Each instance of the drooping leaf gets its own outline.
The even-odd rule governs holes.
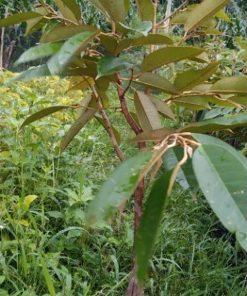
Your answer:
[[[132,195],[138,184],[141,171],[148,162],[149,162],[152,157],[152,152],[140,152],[129,159],[125,161],[117,168],[103,185],[96,197],[92,202],[88,210],[87,220],[89,224],[101,222],[108,218],[117,207],[122,203],[128,199]]]
[[[52,57],[48,62],[47,64],[50,71],[52,75],[56,75],[61,74],[64,70],[71,62],[76,55],[86,47],[89,42],[91,42],[98,32],[99,31],[89,31],[87,32],[83,32],[76,35],[67,40],[61,48],[59,52]]]
[[[112,35],[106,34],[101,34],[100,37],[101,44],[105,47],[110,54],[114,55],[114,54],[116,50],[118,45],[118,41],[116,37]]]
[[[148,72],[158,68],[164,65],[182,60],[196,56],[203,52],[203,49],[195,47],[181,47],[177,46],[179,47],[168,47],[159,49],[150,54],[146,57],[145,57],[141,66],[141,70],[144,72]]]
[[[144,284],[147,274],[149,262],[150,258],[151,258],[153,249],[160,225],[162,217],[163,212],[167,201],[171,175],[172,175],[172,171],[170,171],[161,176],[159,179],[157,179],[152,188],[146,203],[144,211],[141,219],[140,226],[138,230],[135,245],[135,253],[137,260],[137,273],[138,279],[142,285]]]
[[[47,32],[43,33],[43,34],[40,40],[40,43],[44,43],[55,42],[65,40],[69,38],[73,37],[73,36],[83,32],[95,32],[96,30],[96,28],[92,26],[84,25],[67,25],[59,24],[57,25]]]
[[[190,70],[177,74],[174,84],[177,89],[181,91],[187,90],[192,88],[199,84],[208,80],[208,78],[217,71],[218,63],[212,63],[203,69],[199,70]]]
[[[154,19],[155,11],[154,6],[152,0],[136,0],[137,8],[138,8],[138,12],[139,16],[142,21],[153,21]]]
[[[25,71],[13,78],[8,81],[7,80],[7,84],[9,84],[13,83],[17,81],[28,81],[37,78],[46,76],[50,76],[51,74],[46,64],[31,68]]]
[[[75,23],[78,23],[81,19],[81,11],[80,7],[76,2],[75,0],[55,0],[56,4],[58,7],[61,13],[65,19],[70,20]]]
[[[176,87],[165,78],[160,76],[160,75],[152,73],[144,73],[141,75],[135,80],[134,81],[139,84],[152,88],[157,89],[163,91],[167,93],[174,94],[178,93]]]
[[[75,76],[70,79],[70,83],[68,91],[80,90],[84,90],[89,88],[95,84],[94,79],[90,78],[92,77],[82,76]]]
[[[69,106],[53,106],[41,110],[35,113],[30,116],[22,123],[21,128],[22,128],[42,118],[52,114],[56,112],[61,111],[65,109],[72,108]]]
[[[165,117],[169,118],[170,119],[175,120],[175,116],[168,104],[156,97],[151,95],[149,95],[149,99],[150,98],[152,102],[155,106],[159,113]]]
[[[131,42],[131,46],[135,46],[152,45],[152,44],[157,45],[167,44],[169,45],[173,44],[173,40],[165,35],[159,34],[153,34],[151,33],[146,36],[139,37],[135,39]]]
[[[132,66],[132,65],[121,58],[115,57],[107,56],[100,59],[97,65],[98,77],[98,78],[101,77],[111,75],[116,73],[119,72],[130,69]]]
[[[230,146],[227,144],[219,140],[214,141],[211,136],[198,135],[194,135],[195,139],[201,143],[201,145],[195,152],[193,156],[193,168],[197,178],[200,187],[211,207],[224,226],[231,232],[236,234],[236,237],[241,246],[247,251],[247,181],[247,162],[246,158]]]
[[[243,76],[237,76],[235,77],[226,77],[218,81],[211,87],[211,91],[219,93],[232,93],[243,94],[247,93],[247,77]]]
[[[29,11],[31,12],[24,12],[10,16],[6,18],[0,20],[0,27],[4,27],[13,25],[18,24],[25,21],[42,16],[42,15],[36,12],[35,12]]]
[[[137,135],[137,136],[130,140],[131,143],[145,142],[148,141],[160,141],[164,139],[167,136],[175,132],[175,130],[170,129],[166,128],[162,128],[160,129],[153,130],[147,131],[145,131]]]
[[[144,131],[153,130],[161,128],[161,123],[159,115],[157,110],[155,106],[147,95],[141,92],[136,92],[134,98],[134,102],[138,118],[142,128]]]
[[[79,116],[71,126],[67,133],[65,135],[60,145],[61,152],[63,152],[68,146],[75,137],[86,124],[92,119],[93,119],[95,114],[96,114],[97,110],[95,107],[96,103],[94,98],[88,97],[90,98],[85,99],[82,104],[82,108],[81,112]]]
[[[35,10],[35,12],[39,13],[41,16],[34,18],[31,19],[26,21],[27,24],[25,34],[27,36],[43,27],[43,25],[49,20],[47,20],[43,17],[46,16],[50,13],[46,7],[37,7]]]
[[[15,65],[18,65],[22,63],[25,63],[36,60],[36,59],[40,59],[51,56],[59,51],[62,45],[61,43],[47,43],[45,44],[41,44],[37,46],[31,48],[24,52],[15,63]]]
[[[130,4],[129,0],[90,0],[92,3],[104,13],[105,13],[107,17],[116,22],[120,22],[124,20],[128,12]]]
[[[191,11],[187,20],[185,24],[185,29],[187,33],[202,25],[203,23],[213,16],[225,6],[228,4],[229,0],[204,0]]]
[[[232,129],[240,127],[244,127],[247,126],[247,114],[245,113],[241,113],[239,114],[229,115],[212,119],[202,121],[194,123],[192,123],[184,127],[179,129],[180,132],[189,132],[200,133],[204,133],[222,130],[225,129]]]

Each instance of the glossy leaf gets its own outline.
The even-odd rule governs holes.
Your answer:
[[[155,13],[155,11],[154,6],[152,0],[136,0],[137,7],[138,9],[138,13],[141,20],[146,21],[153,21]]]
[[[110,18],[112,20],[116,22],[120,22],[124,20],[128,12],[130,4],[129,0],[91,0],[91,2]]]
[[[159,115],[157,110],[155,106],[147,95],[141,92],[136,92],[134,98],[134,102],[138,118],[141,125],[144,131],[151,130],[153,130],[161,128],[161,123]]]
[[[247,159],[230,146],[220,140],[214,141],[211,136],[195,135],[196,139],[201,142],[201,146],[196,150],[193,156],[193,167],[200,187],[211,207],[224,226],[231,232],[236,234],[236,237],[242,247],[247,251],[247,167]]]
[[[164,209],[167,202],[169,185],[172,172],[170,171],[161,176],[154,184],[148,197],[143,214],[141,219],[140,226],[138,230],[135,245],[135,252],[137,260],[137,273],[138,279],[142,285],[144,284],[147,274],[150,259],[152,255],[153,248],[155,244],[156,239],[160,225]]]
[[[80,7],[76,2],[75,0],[55,0],[55,2],[64,18],[73,22],[78,23],[81,19],[81,11]]]
[[[245,113],[242,113],[238,114],[230,115],[207,120],[195,123],[192,123],[184,127],[179,129],[180,132],[189,132],[200,133],[204,133],[222,130],[225,129],[232,129],[240,127],[244,127],[247,126],[247,114]]]
[[[37,46],[31,48],[24,52],[15,63],[15,65],[19,65],[20,64],[25,63],[39,59],[40,59],[51,56],[59,51],[62,45],[61,43],[49,43],[45,44],[41,44]]]
[[[22,128],[38,120],[54,113],[60,111],[70,108],[70,106],[53,106],[41,110],[33,114],[26,119],[21,126],[21,128]]]
[[[218,67],[218,63],[212,63],[203,69],[199,70],[188,70],[181,73],[177,74],[174,84],[177,89],[181,91],[188,90],[203,82],[207,81],[210,76],[216,72]]]
[[[152,22],[150,21],[145,21],[138,23],[131,26],[129,25],[124,24],[122,23],[118,25],[121,25],[121,29],[123,29],[127,32],[125,33],[136,33],[141,34],[147,37],[149,32],[151,31],[152,27]]]
[[[146,57],[145,57],[141,66],[141,70],[144,72],[148,72],[158,68],[164,65],[193,57],[198,55],[203,52],[203,49],[195,47],[181,47],[177,46],[179,47],[168,47],[159,49],[150,54]]]
[[[0,27],[10,26],[13,25],[18,24],[25,21],[42,16],[42,15],[36,12],[35,12],[29,11],[31,12],[25,12],[13,15],[6,18],[0,20]]]
[[[97,65],[98,77],[108,76],[116,73],[119,72],[130,69],[132,66],[132,65],[121,58],[107,56],[100,59]]]
[[[117,168],[114,171],[104,184],[94,200],[92,202],[88,210],[87,220],[90,225],[93,223],[98,223],[108,219],[111,214],[125,201],[130,198],[137,186],[139,182],[141,171],[144,167],[149,162],[152,157],[152,152],[140,152],[129,159],[125,161]]]
[[[76,55],[86,47],[89,42],[91,42],[96,35],[98,31],[94,31],[90,32],[83,32],[76,35],[72,37],[67,41],[64,44],[58,53],[51,58],[48,62],[48,67],[52,75],[54,75],[61,74],[64,70],[71,62],[75,56]]]
[[[211,91],[219,93],[236,93],[243,94],[247,93],[247,77],[243,76],[237,76],[235,77],[226,77],[218,81],[212,86]]]
[[[175,86],[171,83],[165,78],[153,73],[145,73],[141,75],[135,80],[134,81],[139,84],[144,85],[144,86],[156,89],[163,91],[167,93],[175,94],[178,92]]]
[[[59,24],[57,25],[49,31],[44,33],[43,34],[40,40],[41,43],[55,42],[65,40],[69,38],[73,37],[73,36],[83,32],[95,32],[96,28],[92,26],[84,25],[67,25]]]
[[[229,3],[229,0],[204,0],[191,11],[188,18],[185,24],[185,29],[187,33],[195,29],[206,21],[213,16],[225,6]]]

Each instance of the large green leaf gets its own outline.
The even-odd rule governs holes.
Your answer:
[[[189,109],[194,110],[199,110],[210,109],[209,102],[210,102],[210,98],[212,98],[213,97],[205,96],[201,96],[197,95],[199,96],[182,96],[171,101],[177,105],[182,106]]]
[[[194,135],[197,141],[201,142],[201,146],[196,150],[193,156],[193,167],[200,187],[211,207],[222,223],[229,231],[236,234],[236,237],[242,247],[247,251],[247,167],[247,159],[230,146],[219,140],[214,141],[212,137],[200,135]]]
[[[10,84],[17,81],[28,81],[37,78],[46,76],[50,76],[51,74],[46,64],[42,65],[39,65],[41,66],[31,68],[25,71],[13,78],[8,81],[7,80],[7,84]]]
[[[151,33],[146,36],[142,36],[135,39],[131,42],[131,46],[137,46],[150,45],[154,44],[155,45],[169,44],[169,45],[173,44],[173,40],[165,35],[159,34],[153,34]]]
[[[154,19],[155,11],[154,6],[152,0],[136,0],[137,7],[138,9],[138,13],[141,20],[146,21],[153,21]]]
[[[49,15],[50,11],[45,7],[37,7],[35,10],[35,12],[39,13],[41,16],[34,18],[31,19],[26,21],[27,25],[26,24],[26,29],[25,34],[26,36],[38,30],[43,27],[43,26],[48,20],[43,17]]]
[[[117,168],[103,185],[96,197],[92,202],[88,210],[87,220],[89,224],[102,222],[110,216],[112,212],[132,195],[138,184],[141,172],[145,165],[149,162],[152,157],[153,153],[151,152],[140,152],[129,159],[125,161]]]
[[[141,92],[136,92],[134,98],[134,102],[139,122],[144,131],[153,130],[161,128],[161,123],[160,119],[159,114],[155,106],[149,97],[149,96]]]
[[[190,70],[177,74],[174,84],[177,89],[181,91],[188,90],[205,81],[213,74],[217,71],[218,65],[218,63],[212,63],[203,69],[199,70]]]
[[[150,98],[152,102],[155,106],[159,113],[163,115],[165,117],[170,119],[175,120],[175,116],[168,104],[163,101],[155,96],[149,95],[149,99]]]
[[[245,113],[242,113],[238,114],[230,115],[207,120],[205,120],[200,122],[192,123],[184,127],[179,129],[180,132],[189,132],[200,133],[204,133],[222,130],[225,129],[232,129],[240,127],[244,127],[247,126],[247,114]]]
[[[22,128],[42,118],[52,114],[59,111],[70,108],[70,106],[53,106],[41,110],[35,113],[30,116],[22,123],[21,128]]]
[[[59,24],[57,25],[47,32],[43,33],[43,34],[40,40],[41,43],[55,42],[65,40],[78,34],[84,32],[95,32],[96,30],[96,28],[92,26],[84,25],[67,25]]]
[[[135,252],[137,260],[137,273],[138,279],[142,285],[144,284],[147,274],[148,267],[150,258],[151,258],[153,249],[160,225],[162,217],[163,212],[167,201],[168,193],[172,171],[169,171],[160,177],[154,184],[152,188],[146,203],[145,206],[144,212],[143,212],[135,243]]]
[[[211,87],[211,91],[219,93],[234,93],[243,94],[247,93],[247,77],[243,76],[238,76],[234,77],[227,77],[222,79],[218,81]]]
[[[58,7],[61,13],[65,19],[70,20],[75,23],[79,23],[77,22],[81,20],[81,11],[80,7],[76,2],[75,0],[55,0],[56,4]]]
[[[202,25],[206,21],[213,16],[219,11],[226,5],[228,4],[229,0],[203,0],[201,4],[197,5],[190,13],[189,16],[186,21],[185,25],[185,29],[187,33]]]
[[[145,57],[141,66],[141,70],[144,72],[148,72],[167,64],[179,61],[184,59],[191,58],[198,55],[203,52],[203,49],[195,47],[181,47],[177,46],[179,47],[168,47],[159,49],[150,54],[146,57]]]
[[[116,73],[119,72],[130,69],[132,66],[132,65],[121,58],[115,57],[107,56],[100,59],[97,65],[98,77],[101,77],[111,75]]]
[[[130,4],[130,1],[128,0],[91,0],[92,3],[97,7],[104,13],[112,20],[116,22],[120,22],[124,20],[128,12]]]
[[[25,21],[39,17],[43,16],[42,15],[36,12],[25,12],[17,14],[16,14],[0,20],[0,27],[10,26],[13,25],[18,24]]]
[[[46,44],[41,44],[37,46],[31,48],[24,52],[15,63],[15,65],[19,65],[19,64],[28,62],[33,61],[37,59],[40,59],[51,56],[59,51],[62,45],[61,43],[48,43]]]
[[[151,31],[152,27],[152,22],[150,21],[142,21],[144,22],[139,22],[129,25],[128,25],[121,23],[118,24],[118,30],[121,31],[125,31],[125,34],[130,34],[132,33],[140,35],[140,34],[144,36],[145,37],[147,37],[149,32]]]
[[[82,32],[72,37],[67,41],[64,44],[58,53],[53,56],[48,62],[47,64],[50,71],[52,75],[56,75],[61,74],[64,70],[73,60],[77,54],[81,51],[87,46],[90,41],[92,41],[98,32],[99,31],[94,31]]]
[[[135,80],[134,81],[139,84],[152,88],[157,89],[163,91],[167,93],[174,94],[178,93],[176,87],[165,78],[160,76],[160,75],[152,73],[144,73],[141,75]]]

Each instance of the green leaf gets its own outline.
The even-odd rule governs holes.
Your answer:
[[[171,101],[177,105],[182,106],[189,109],[194,110],[199,110],[210,109],[209,102],[212,97],[206,96],[201,96],[197,95],[199,96],[182,96]]]
[[[173,44],[173,40],[165,35],[159,34],[153,34],[151,33],[146,36],[142,36],[135,39],[131,42],[131,46],[135,46],[152,45],[161,45],[166,44],[170,45]]]
[[[55,42],[65,40],[69,38],[73,37],[73,36],[83,32],[95,32],[97,29],[95,27],[86,25],[68,25],[58,24],[49,31],[44,33],[41,38],[40,41],[40,43],[44,43]]]
[[[50,71],[52,75],[56,75],[61,74],[64,70],[73,60],[75,56],[79,53],[87,46],[89,42],[91,42],[98,32],[99,31],[89,31],[87,32],[83,32],[76,35],[72,37],[67,41],[64,44],[58,53],[53,56],[48,62],[47,64]]]
[[[93,119],[97,111],[95,107],[95,99],[90,97],[84,100],[83,103],[83,107],[81,112],[79,116],[73,124],[65,135],[60,145],[61,152],[63,152],[68,146],[75,137],[86,124],[92,119]]]
[[[51,74],[46,64],[42,65],[39,65],[41,66],[31,68],[25,71],[13,78],[8,81],[7,80],[7,85],[8,85],[15,82],[20,81],[26,82],[27,81],[37,78],[46,76],[50,76]]]
[[[154,20],[155,12],[154,6],[152,0],[136,0],[137,8],[138,8],[138,12],[139,16],[142,21],[152,21]]]
[[[89,224],[101,222],[109,218],[113,211],[118,207],[132,195],[138,185],[141,172],[145,165],[149,162],[152,157],[153,153],[151,152],[140,152],[129,159],[125,161],[117,168],[116,168],[112,174],[104,184],[94,200],[92,202],[88,209],[87,220]]]
[[[174,114],[168,104],[156,97],[151,95],[149,95],[149,97],[159,113],[165,117],[170,119],[174,120],[176,119]]]
[[[157,110],[155,106],[147,95],[141,92],[136,92],[134,98],[134,102],[138,118],[141,126],[144,131],[154,130],[157,129],[161,128],[161,123],[159,115]]]
[[[114,54],[116,50],[118,45],[118,41],[116,37],[112,35],[105,34],[101,34],[100,37],[101,44],[105,47],[110,54],[114,55]]]
[[[167,136],[173,133],[175,133],[175,130],[170,129],[166,128],[163,128],[154,130],[146,131],[145,131],[139,134],[134,138],[129,141],[132,143],[142,142],[151,141],[160,141],[164,139]]]
[[[162,77],[157,74],[151,73],[145,73],[141,75],[133,82],[135,82],[145,86],[163,91],[166,93],[174,94],[178,93],[178,92],[175,86],[169,82],[166,78]]]
[[[132,65],[121,58],[107,56],[100,59],[97,65],[98,74],[98,78],[101,77],[111,75],[116,73],[119,72],[130,69],[132,66]]]
[[[21,126],[21,128],[25,127],[25,126],[30,124],[42,118],[52,114],[59,111],[70,108],[70,106],[53,106],[41,110],[33,114],[26,119]]]
[[[18,24],[25,21],[42,16],[42,15],[36,12],[24,12],[22,13],[16,14],[0,20],[0,27],[10,26],[13,25]]]
[[[192,123],[184,127],[179,129],[179,132],[189,132],[200,133],[204,133],[222,130],[225,129],[232,129],[240,127],[244,127],[247,126],[247,114],[245,113],[239,113],[241,114],[230,115],[202,121],[200,122]]]
[[[187,33],[193,30],[204,23],[206,21],[213,16],[225,6],[228,4],[229,0],[203,0],[201,4],[197,5],[190,13],[188,18],[185,24],[185,30]]]
[[[65,19],[70,20],[73,22],[78,23],[81,19],[81,10],[79,5],[73,0],[55,0],[56,4],[58,7],[61,13]]]
[[[190,70],[177,74],[174,84],[177,89],[181,91],[188,90],[203,82],[207,81],[210,76],[216,72],[219,64],[217,63],[212,63],[203,69],[199,70]]]
[[[168,47],[159,49],[150,54],[146,57],[145,57],[141,66],[141,70],[144,72],[148,72],[153,70],[159,68],[164,65],[193,57],[198,55],[203,52],[203,49],[195,47],[181,47],[177,46],[179,47]]]
[[[36,59],[40,59],[51,56],[59,51],[62,45],[61,43],[48,43],[46,44],[41,44],[37,46],[31,48],[24,52],[15,63],[15,65],[19,65],[20,64],[25,63],[36,60]]]
[[[144,284],[147,274],[149,262],[150,258],[151,258],[156,239],[161,222],[163,212],[167,201],[171,175],[173,174],[171,170],[160,177],[154,184],[148,197],[137,234],[135,245],[135,252],[137,260],[137,273],[138,279],[142,285]]]
[[[218,81],[211,87],[211,91],[219,93],[234,93],[243,94],[247,93],[247,77],[243,76],[237,76],[235,77],[226,77]]]
[[[144,35],[144,36],[148,36],[148,33],[151,31],[152,27],[152,22],[148,21],[145,21],[138,23],[131,26],[130,25],[126,25],[122,23],[118,24],[121,25],[121,29],[125,29],[127,33],[138,33]]]
[[[35,12],[39,13],[41,16],[31,19],[27,21],[26,20],[27,25],[26,27],[25,36],[27,36],[43,27],[43,25],[49,20],[44,19],[44,16],[48,15],[50,13],[46,7],[37,7],[35,10]]]
[[[246,158],[230,146],[227,144],[219,140],[214,141],[213,137],[200,135],[192,135],[202,144],[195,152],[193,156],[193,168],[197,178],[200,187],[211,207],[224,226],[231,232],[236,234],[236,237],[242,247],[247,251],[247,181],[247,163]]]
[[[91,0],[92,3],[97,7],[104,13],[105,13],[107,17],[116,22],[120,22],[124,20],[128,12],[130,5],[130,1],[128,0]]]

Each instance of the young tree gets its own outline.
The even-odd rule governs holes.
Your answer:
[[[225,16],[223,9],[229,0],[205,0],[197,5],[185,7],[189,1],[185,1],[176,11],[162,20],[157,21],[158,0],[135,0],[139,20],[129,25],[125,21],[132,2],[127,0],[90,0],[104,14],[109,23],[105,31],[94,26],[85,24],[79,7],[74,0],[56,0],[57,11],[43,1],[33,11],[14,15],[0,21],[1,27],[27,21],[27,31],[33,31],[43,28],[40,43],[23,54],[16,64],[29,62],[41,58],[49,58],[46,63],[22,73],[13,80],[26,80],[41,76],[56,75],[69,78],[78,89],[86,89],[90,91],[90,98],[84,99],[80,107],[81,113],[61,142],[61,152],[65,149],[86,123],[96,118],[104,127],[109,136],[117,156],[122,163],[105,183],[88,210],[88,223],[91,225],[108,219],[110,215],[134,194],[134,243],[133,270],[126,295],[139,296],[144,294],[143,288],[147,273],[149,261],[164,208],[169,202],[169,197],[176,180],[186,187],[199,186],[212,208],[223,224],[230,231],[236,233],[236,237],[241,246],[247,250],[247,223],[246,219],[247,197],[247,161],[241,154],[222,141],[206,134],[220,130],[231,129],[247,125],[247,113],[241,112],[233,115],[195,122],[185,123],[180,121],[180,113],[173,114],[174,107],[182,106],[191,110],[200,110],[207,109],[211,106],[230,106],[243,109],[246,104],[247,78],[242,76],[222,77],[218,61],[210,59],[205,48],[188,45],[202,35],[210,35],[217,32],[217,19]],[[110,84],[113,88],[118,98],[119,109],[128,125],[135,135],[134,141],[141,151],[126,161],[114,125],[109,116],[110,112],[107,91]],[[52,113],[79,106],[52,106],[28,117],[22,127]],[[182,24],[185,29],[182,37],[162,35],[164,22],[171,18],[171,24]],[[182,71],[176,72],[172,82],[159,71],[178,65],[185,67]],[[142,203],[150,174],[155,181],[145,204]],[[163,127],[160,115],[174,121],[173,128]],[[143,56],[137,59],[135,48],[143,47]],[[160,170],[163,161],[166,165],[166,173]]]

